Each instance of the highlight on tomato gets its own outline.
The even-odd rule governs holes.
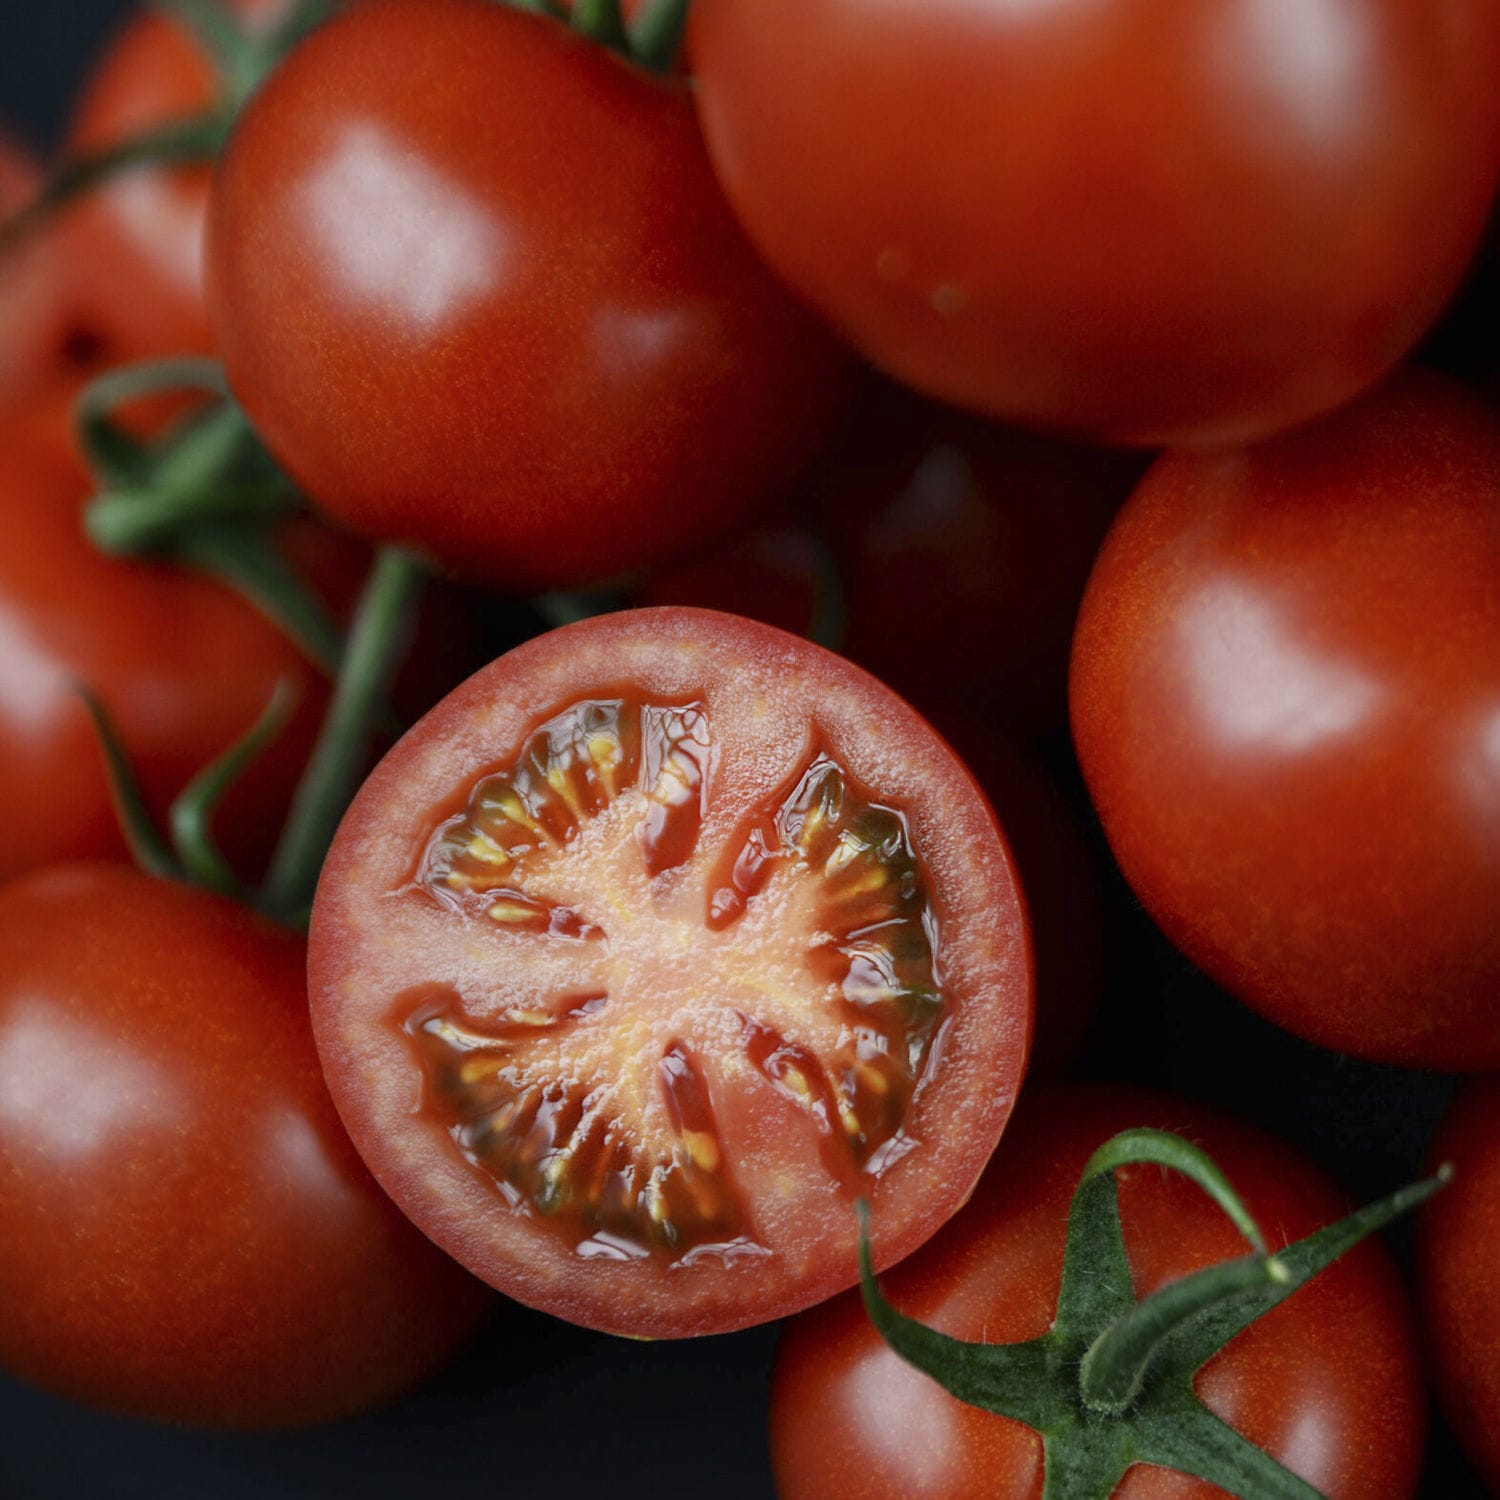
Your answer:
[[[690,24],[698,103],[715,168],[748,233],[770,264],[881,368],[930,395],[1006,420],[1146,446],[1241,442],[1319,415],[1373,385],[1409,352],[1455,292],[1479,243],[1500,177],[1500,15],[1488,0],[1307,1],[1295,17],[1261,0],[1121,0],[870,4],[868,0],[698,0]]]
[[[857,1275],[854,1200],[869,1197],[882,1219],[882,1260],[895,1261],[930,1236],[964,1200],[1006,1123],[1026,1061],[1032,1005],[1030,938],[1010,856],[992,814],[964,767],[914,711],[863,672],[816,646],[750,620],[690,609],[650,609],[596,617],[529,642],[485,669],[436,708],[383,761],[350,808],[324,868],[313,915],[309,973],[314,1026],[330,1086],[351,1135],[384,1189],[438,1243],[507,1295],[591,1328],[655,1338],[725,1331],[782,1316],[849,1286]]]
[[[290,55],[240,116],[214,184],[208,239],[214,329],[235,393],[270,449],[317,504],[369,539],[407,545],[460,575],[511,591],[580,587],[689,550],[786,494],[833,434],[845,404],[851,357],[764,268],[740,232],[709,167],[685,80],[651,74],[554,19],[483,0],[370,0],[337,16]]]
[[[1232,1494],[1349,1500],[1404,1500],[1416,1494],[1427,1422],[1419,1350],[1407,1298],[1391,1258],[1363,1236],[1435,1191],[1433,1179],[1348,1217],[1345,1197],[1315,1166],[1272,1137],[1197,1105],[1133,1089],[1097,1086],[1028,1092],[972,1201],[925,1247],[865,1290],[846,1294],[788,1323],[775,1369],[770,1420],[773,1462],[780,1500],[812,1500],[857,1489],[863,1500],[1032,1500],[1043,1492],[1195,1500]],[[883,1234],[878,1208],[870,1218],[877,1251]]]
[[[1381,1063],[1462,1071],[1500,1067],[1500,811],[1495,758],[1500,662],[1500,416],[1484,401],[1448,379],[1413,370],[1325,421],[1245,449],[1161,458],[1120,514],[1092,574],[1074,638],[1071,695],[1076,750],[1106,834],[1129,884],[1168,937],[1208,974],[1268,1019],[1317,1044]]]
[[[305,940],[229,900],[118,866],[81,863],[50,867],[0,889],[0,1270],[0,1364],[20,1377],[74,1400],[156,1420],[224,1428],[307,1427],[386,1402],[431,1374],[493,1311],[494,1297],[422,1236],[383,1196],[349,1144],[327,1094],[305,1018]]]

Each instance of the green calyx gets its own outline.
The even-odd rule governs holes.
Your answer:
[[[1147,1463],[1192,1474],[1246,1500],[1318,1500],[1318,1492],[1207,1410],[1192,1386],[1197,1371],[1232,1339],[1366,1237],[1427,1198],[1447,1181],[1448,1172],[1408,1187],[1271,1255],[1250,1213],[1212,1160],[1180,1136],[1139,1129],[1116,1137],[1091,1158],[1073,1198],[1061,1290],[1053,1328],[1039,1339],[1007,1346],[956,1340],[905,1317],[885,1300],[874,1277],[865,1207],[861,1205],[861,1288],[868,1314],[893,1350],[966,1402],[1025,1423],[1042,1434],[1045,1466],[1044,1500],[1107,1500],[1132,1464]],[[1114,1171],[1128,1164],[1154,1164],[1186,1174],[1222,1207],[1248,1242],[1250,1255],[1204,1269],[1137,1301],[1120,1221]]]

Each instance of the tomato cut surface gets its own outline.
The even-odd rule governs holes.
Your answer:
[[[960,1205],[1000,1135],[1024,1067],[1032,1006],[1029,937],[1008,851],[983,798],[954,754],[904,702],[840,658],[769,627],[713,612],[662,608],[599,618],[550,634],[502,658],[445,701],[386,759],[354,805],[327,864],[314,918],[310,989],[325,1068],[349,1129],[385,1188],[428,1233],[486,1279],[521,1300],[606,1331],[666,1337],[749,1325],[818,1301],[856,1278],[854,1199],[869,1196],[885,1215],[887,1262],[912,1250]]]

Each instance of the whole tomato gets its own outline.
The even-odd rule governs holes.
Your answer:
[[[1241,451],[1162,458],[1120,514],[1090,580],[1073,647],[1072,716],[1078,755],[1109,841],[1136,894],[1178,948],[1264,1016],[1313,1042],[1379,1062],[1460,1070],[1500,1067],[1500,591],[1500,419],[1483,401],[1438,376],[1412,372],[1322,423]]]
[[[272,450],[319,504],[366,536],[409,544],[463,575],[515,590],[579,585],[683,552],[777,498],[825,440],[844,403],[848,357],[766,272],[743,237],[711,174],[684,80],[651,76],[553,20],[478,0],[371,0],[337,17],[293,54],[243,112],[215,183],[209,234],[211,297],[218,339],[236,393]]]
[[[1258,0],[935,0],[871,5],[868,0],[697,0],[691,37],[700,111],[716,169],[748,232],[769,262],[881,367],[927,393],[1006,419],[1151,446],[1244,440],[1318,414],[1372,384],[1410,349],[1453,293],[1481,235],[1500,171],[1500,11],[1488,0],[1311,0],[1290,9]]]
[[[900,1311],[955,1338],[994,1343],[1020,1342],[1046,1334],[1057,1309],[1070,1201],[1090,1154],[1121,1130],[1145,1126],[1182,1132],[1216,1159],[1278,1249],[1347,1212],[1341,1193],[1320,1171],[1283,1144],[1227,1117],[1163,1096],[1120,1088],[1028,1092],[970,1204],[932,1242],[882,1278],[884,1292]],[[1196,1394],[1215,1414],[1334,1500],[1400,1500],[1415,1493],[1425,1434],[1425,1410],[1414,1327],[1396,1269],[1378,1246],[1368,1243],[1351,1252],[1233,1340],[1197,1375]],[[833,1493],[863,1500],[1039,1500],[1044,1479],[1040,1436],[1018,1422],[961,1402],[885,1346],[853,1292],[788,1323],[774,1377],[771,1417],[773,1463],[780,1500],[822,1500]],[[1142,1297],[1179,1278],[1244,1252],[1238,1232],[1194,1184],[1156,1167],[1132,1167],[1117,1174],[1120,1214],[1136,1293]],[[1207,1500],[1224,1494],[1215,1484],[1138,1464],[1115,1490],[1116,1500]]]
[[[63,390],[0,420],[0,848],[0,879],[56,860],[124,854],[98,741],[78,689],[90,687],[108,711],[158,816],[193,777],[256,723],[280,681],[290,681],[300,698],[290,725],[225,799],[214,824],[228,856],[243,871],[255,869],[270,851],[328,702],[328,681],[276,626],[218,582],[163,564],[109,559],[94,549],[83,532],[83,503],[94,491],[70,436],[70,392]],[[405,678],[403,708],[420,711],[472,666],[469,625],[452,603],[439,600],[427,616]],[[367,549],[310,522],[297,521],[281,535],[284,550],[336,613],[350,608],[369,564]]]
[[[0,1263],[0,1365],[59,1394],[136,1415],[201,1425],[248,1428],[313,1425],[388,1400],[430,1373],[485,1317],[493,1299],[406,1221],[375,1186],[344,1135],[323,1083],[306,1018],[305,942],[237,905],[116,866],[77,864],[40,871],[0,891]]]
[[[70,310],[77,325],[102,342],[110,357],[121,362],[178,354],[214,352],[203,289],[203,239],[212,167],[141,165],[88,192],[68,209],[60,225]],[[212,60],[181,22],[159,10],[146,7],[129,19],[84,86],[68,135],[66,152],[84,155],[117,146],[156,128],[201,115],[221,99],[222,85]],[[291,0],[233,0],[233,12],[251,30],[266,30],[287,11]]]
[[[1423,1209],[1418,1236],[1418,1282],[1430,1355],[1446,1414],[1492,1491],[1500,1492],[1500,1078],[1490,1077],[1468,1083],[1446,1117],[1432,1147],[1433,1164],[1450,1163],[1456,1168],[1452,1186]]]

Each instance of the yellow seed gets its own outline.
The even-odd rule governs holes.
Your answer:
[[[856,881],[850,884],[842,894],[846,897],[853,897],[873,893],[889,883],[890,872],[884,868],[877,865]]]
[[[718,1171],[721,1161],[721,1154],[716,1140],[710,1135],[704,1132],[689,1130],[684,1132],[683,1138],[693,1162],[702,1171],[712,1173]]]
[[[889,1092],[889,1080],[872,1065],[866,1064],[860,1068],[858,1074],[860,1082],[868,1092],[879,1097],[885,1097]]]
[[[582,817],[584,811],[571,778],[565,767],[555,767],[548,771],[546,779],[548,785],[561,799],[575,818]]]
[[[587,752],[603,779],[608,795],[612,798],[617,795],[614,773],[621,763],[622,757],[621,747],[616,740],[609,736],[599,735],[589,738],[587,745]]]
[[[510,791],[485,799],[486,810],[494,810],[509,821],[522,827],[535,834],[545,837],[545,831],[531,816],[525,805],[515,792]]]
[[[556,1017],[549,1012],[543,1010],[529,1009],[527,1010],[511,1010],[506,1012],[504,1020],[515,1024],[533,1027],[546,1027],[556,1024]]]
[[[460,1081],[466,1086],[471,1087],[482,1082],[490,1081],[498,1071],[499,1060],[493,1053],[489,1054],[480,1053],[468,1056],[459,1066],[458,1070]]]
[[[516,925],[533,921],[543,915],[537,908],[515,902],[500,901],[493,904],[486,913],[495,922],[505,925]]]
[[[858,1137],[862,1132],[861,1124],[854,1110],[848,1104],[841,1104],[839,1113],[841,1121],[846,1132],[852,1137]]]
[[[781,1082],[801,1099],[809,1102],[812,1098],[812,1090],[804,1074],[798,1069],[794,1067],[787,1067],[781,1075]]]
[[[483,863],[500,866],[512,863],[514,857],[510,851],[481,830],[476,832],[473,838],[468,842],[465,851],[469,856]]]

